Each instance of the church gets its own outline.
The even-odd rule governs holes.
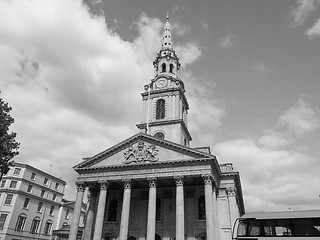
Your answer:
[[[188,115],[189,107],[184,82],[179,77],[180,62],[173,46],[169,17],[167,17],[164,27],[161,48],[153,63],[154,69],[154,76],[150,83],[145,85],[142,94],[142,121],[137,125],[138,133],[119,143],[91,157],[85,159],[73,168],[78,174],[77,183],[77,194],[73,220],[70,229],[69,240],[76,240],[82,203],[86,189],[89,199],[82,239],[89,240],[219,240],[231,240],[233,222],[245,212],[239,173],[234,171],[231,163],[219,164],[217,158],[210,151],[210,147],[202,147],[194,148],[190,146],[192,138],[188,128]]]

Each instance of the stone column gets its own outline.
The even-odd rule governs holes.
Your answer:
[[[83,198],[85,187],[84,183],[77,183],[77,196],[75,204],[74,212],[70,229],[69,238],[69,240],[76,240],[77,236],[78,229],[81,211],[82,206]]]
[[[89,240],[93,239],[92,238],[92,232],[94,220],[96,204],[97,192],[94,188],[89,188],[88,198],[89,202],[89,205],[87,213],[85,226],[84,233],[84,239]]]
[[[176,178],[175,176],[176,188],[176,240],[184,240],[184,194],[183,183],[184,177],[182,176],[177,176]]]
[[[107,182],[101,182],[100,185],[100,191],[98,205],[97,211],[95,224],[94,235],[93,240],[101,240],[102,233],[103,227],[104,218],[105,208],[106,202],[107,190],[109,183]]]
[[[120,229],[119,240],[127,240],[129,221],[130,205],[131,191],[132,181],[128,179],[127,180],[123,180],[124,184],[124,188],[123,201],[121,217]]]
[[[212,190],[212,178],[210,174],[206,174],[208,175],[203,175],[205,192],[205,198],[206,222],[207,240],[213,240],[214,238],[214,234],[213,213],[213,209]]]
[[[155,240],[155,236],[156,218],[156,180],[155,178],[151,178],[150,180],[149,178],[149,194],[148,209],[148,213],[147,232],[147,240]]]
[[[213,216],[214,232],[214,237],[215,239],[219,239],[218,235],[220,230],[219,231],[218,219],[218,215],[217,198],[217,193],[218,189],[216,185],[214,183],[213,185],[212,195],[213,209]]]

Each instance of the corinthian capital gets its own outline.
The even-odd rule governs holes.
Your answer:
[[[84,192],[86,186],[85,185],[83,182],[78,182],[76,183],[77,189],[77,191],[80,192]]]
[[[131,189],[132,185],[132,180],[130,179],[123,179],[122,181],[124,185],[124,188],[127,189]]]
[[[149,186],[149,188],[156,188],[157,186],[157,179],[155,178],[148,178]]]
[[[174,177],[176,185],[177,186],[183,186],[184,182],[184,176],[176,176]]]

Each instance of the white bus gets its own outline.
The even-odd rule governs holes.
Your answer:
[[[272,240],[276,239],[279,240],[287,240],[292,239],[307,240],[311,239],[316,240],[320,240],[320,210],[300,210],[298,211],[262,212],[252,213],[248,213],[237,219],[234,225],[233,234],[233,239],[240,240]]]

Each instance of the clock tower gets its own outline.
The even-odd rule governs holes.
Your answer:
[[[171,28],[168,15],[164,27],[162,42],[162,46],[153,63],[154,69],[154,77],[149,84],[145,85],[142,95],[143,106],[142,113],[142,122],[136,125],[141,131],[159,138],[177,143],[186,146],[190,146],[190,142],[192,139],[187,126],[187,117],[189,106],[185,93],[185,87],[183,82],[179,77],[179,70],[181,65],[177,56],[173,48],[173,44],[171,36]]]

